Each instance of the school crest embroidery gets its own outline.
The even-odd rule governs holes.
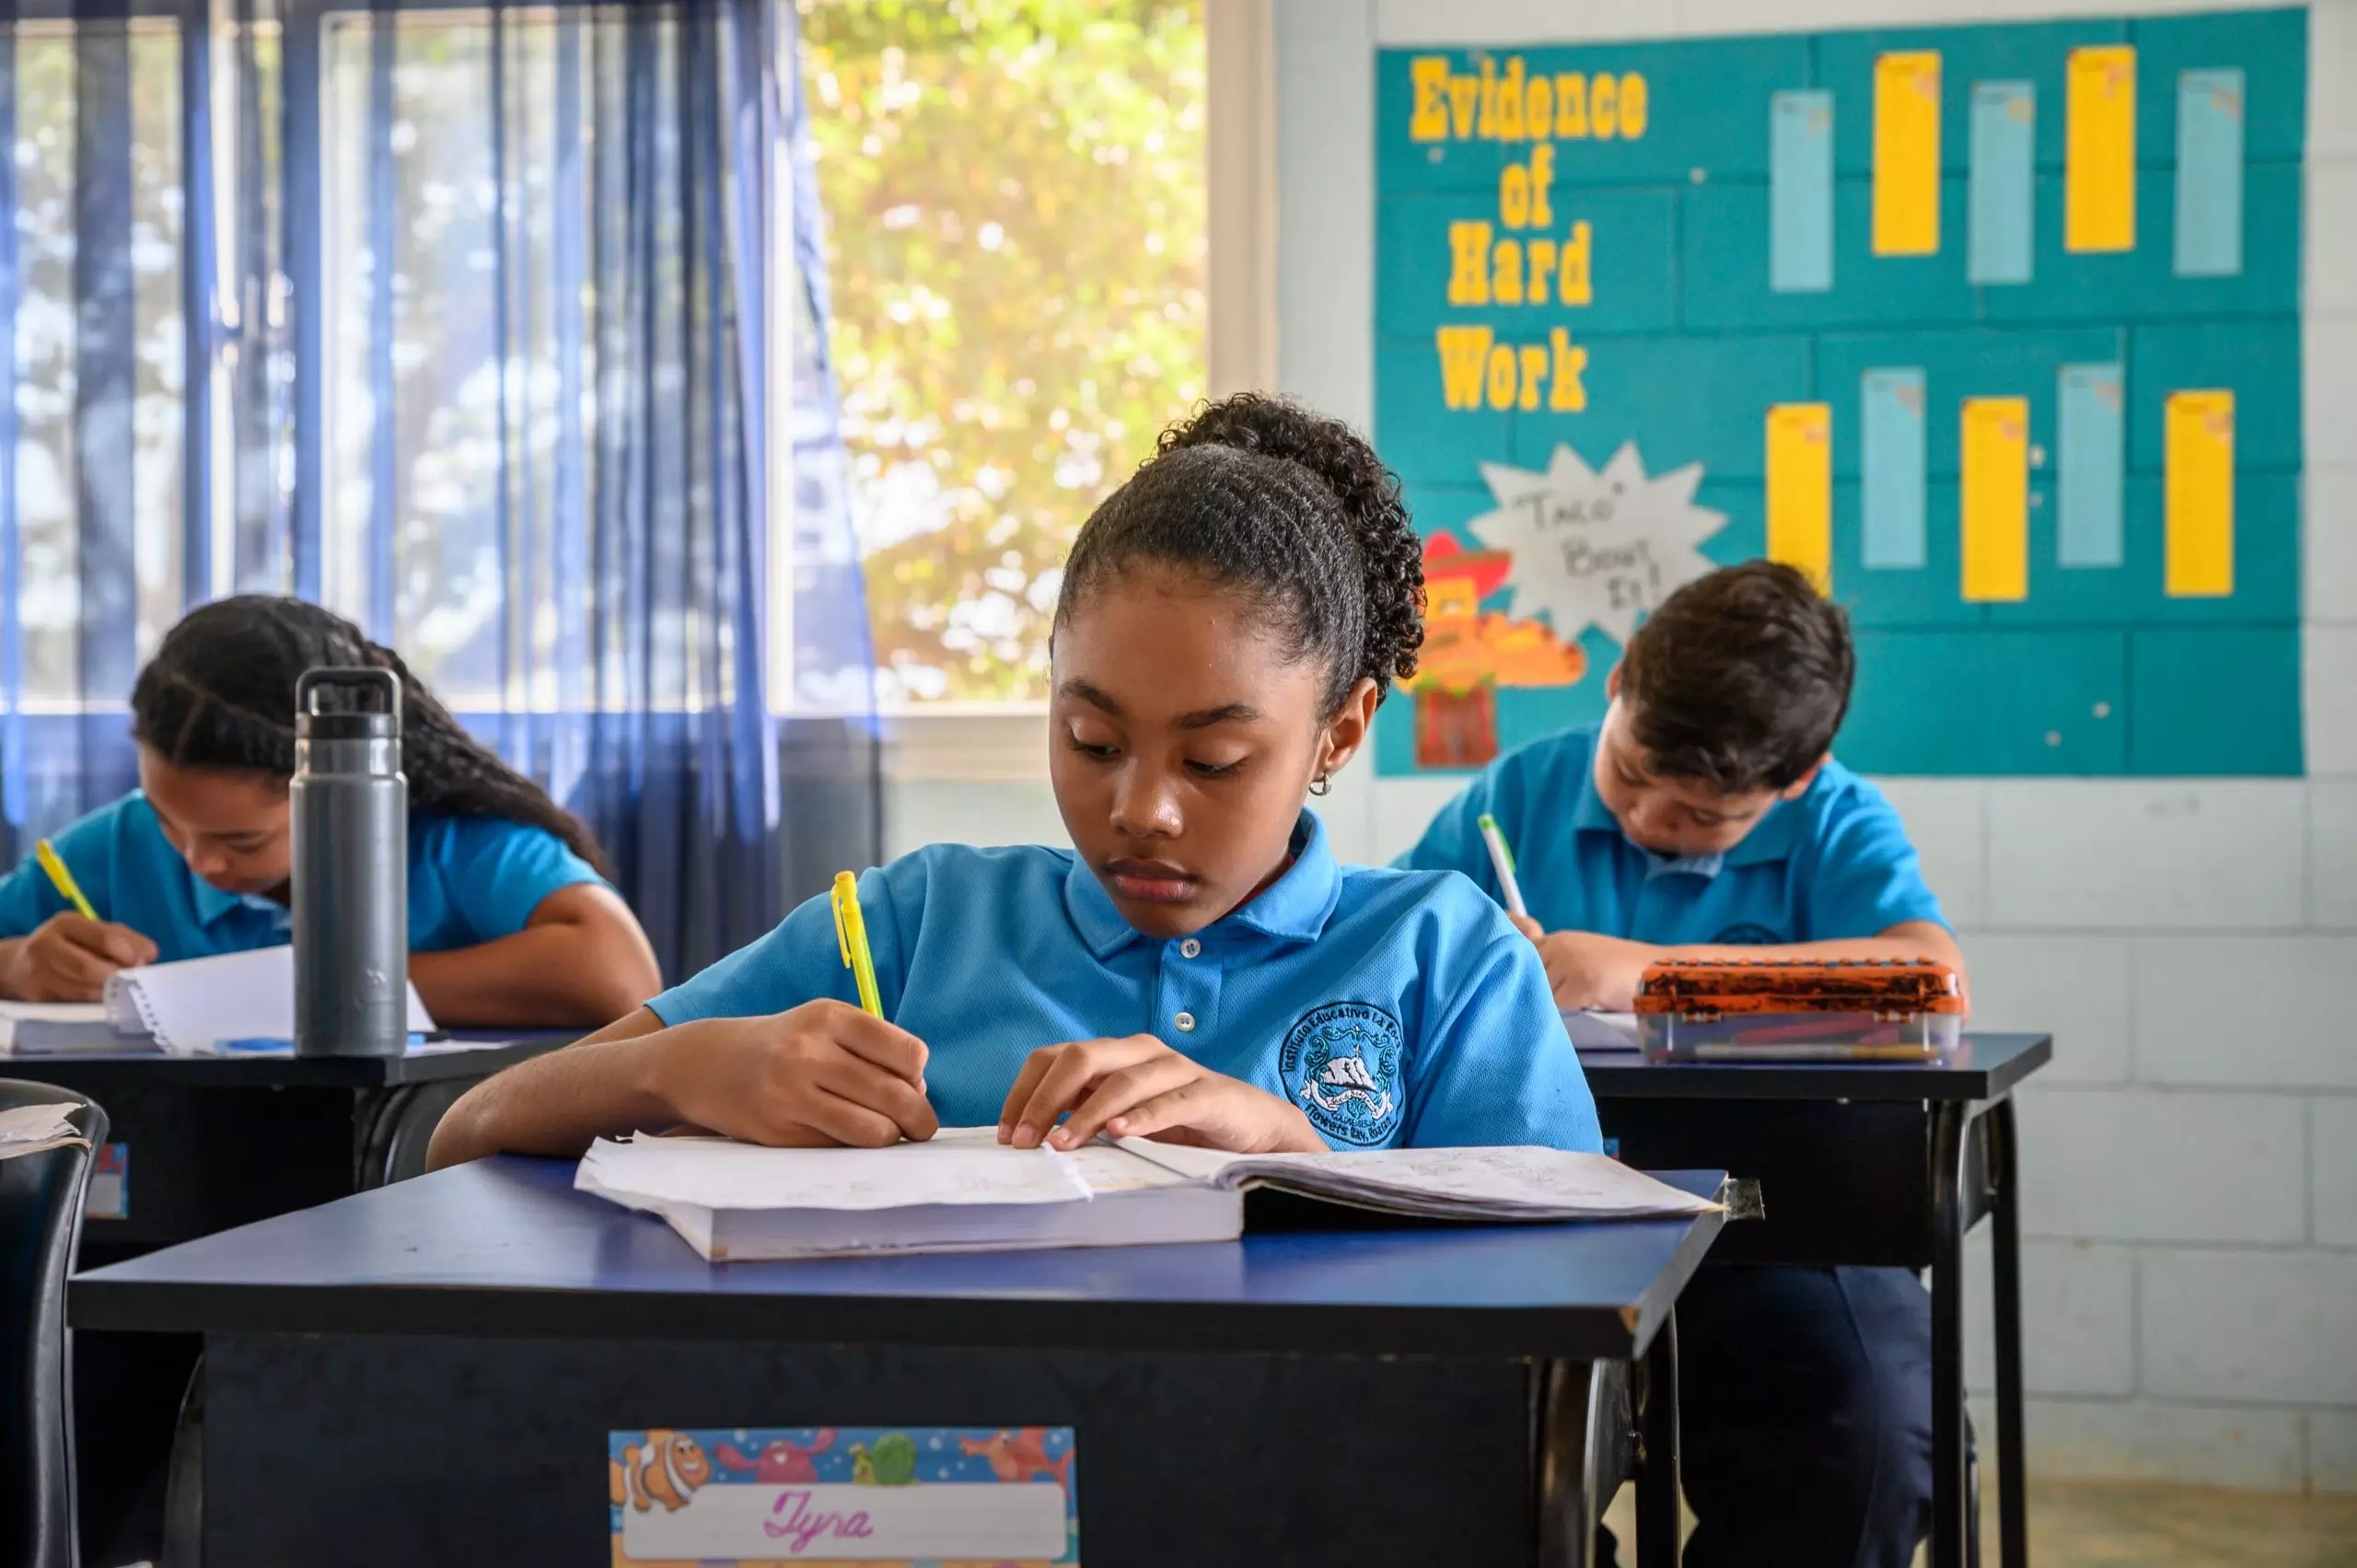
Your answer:
[[[1280,1057],[1280,1079],[1321,1136],[1337,1146],[1369,1147],[1384,1144],[1397,1130],[1402,1114],[1401,1028],[1396,1017],[1379,1007],[1359,1003],[1336,1003],[1314,1009],[1296,1022],[1284,1040]]]

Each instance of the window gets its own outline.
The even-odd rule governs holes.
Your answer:
[[[87,683],[116,676],[127,694],[132,669],[178,616],[182,603],[181,442],[183,375],[180,34],[169,21],[24,21],[14,25],[16,250],[14,509],[17,534],[24,706],[28,712],[77,708]],[[132,603],[86,602],[85,581],[101,595],[126,575],[84,558],[86,547],[129,557]],[[85,506],[126,521],[127,534],[93,542],[81,530]],[[110,412],[129,389],[130,429]],[[134,639],[117,645],[116,630],[135,626]]]
[[[558,329],[570,326],[575,354],[595,365],[581,335],[579,256],[552,260],[561,166],[576,177],[563,197],[576,224],[583,207],[578,109],[565,161],[556,156],[556,28],[548,13],[512,12],[505,33],[507,114],[495,112],[493,29],[486,12],[425,11],[401,14],[380,40],[367,12],[330,15],[323,36],[321,107],[329,494],[322,517],[322,601],[390,639],[426,683],[463,710],[549,703],[554,697],[553,618],[514,617],[515,605],[548,606],[510,574],[548,583],[548,474],[560,430]],[[525,666],[548,691],[514,690],[508,635],[520,620]],[[575,268],[574,310],[564,314],[549,274],[566,260]],[[378,47],[389,50],[389,106],[374,102]],[[390,288],[375,287],[380,246],[389,250]]]
[[[1043,699],[1048,640],[1062,562],[1080,522],[1149,453],[1156,433],[1207,393],[1206,1],[943,0],[923,4],[799,0],[808,117],[828,231],[832,345],[883,703],[889,706],[1027,703]]]

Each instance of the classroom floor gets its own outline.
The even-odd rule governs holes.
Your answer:
[[[2357,1495],[2311,1496],[2136,1482],[2034,1480],[2029,1486],[2030,1551],[2038,1568],[2080,1568],[2084,1565],[2131,1565],[2135,1568],[2357,1568]],[[1631,1539],[1632,1494],[1624,1490],[1608,1518],[1625,1540]],[[1985,1511],[1982,1560],[1992,1568],[1997,1562],[1994,1508]]]
[[[2131,1482],[2033,1481],[2029,1487],[2030,1552],[2041,1568],[2076,1568],[2083,1564],[2132,1564],[2139,1568],[2357,1568],[2357,1495],[2309,1496]],[[1983,1556],[1993,1563],[1996,1539],[1993,1511],[1984,1509]]]

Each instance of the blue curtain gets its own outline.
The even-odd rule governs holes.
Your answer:
[[[122,703],[140,656],[185,606],[224,591],[290,591],[331,604],[392,645],[500,751],[591,823],[674,979],[765,931],[790,900],[881,853],[870,648],[828,361],[822,238],[795,82],[792,5],[767,0],[476,8],[383,0],[240,0],[133,17],[78,18],[65,62],[12,25],[0,41],[0,123],[21,151],[1,164],[0,314],[17,343],[17,404],[0,415],[0,812],[14,852],[128,784]],[[72,157],[21,154],[54,119],[72,138]]]

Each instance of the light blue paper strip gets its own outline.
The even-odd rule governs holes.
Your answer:
[[[1831,289],[1833,268],[1833,99],[1829,90],[1799,90],[1775,93],[1771,99],[1771,287],[1774,292],[1823,292]]]
[[[2119,568],[2123,563],[2123,371],[2119,364],[2065,365],[2059,373],[2058,561],[2062,567]]]
[[[2026,81],[1975,82],[1971,93],[1970,131],[1968,281],[1977,285],[2027,284],[2033,276],[2035,108],[2035,85]]]
[[[1869,568],[1920,568],[1925,564],[1925,374],[1920,367],[1865,370],[1861,384],[1861,420],[1863,448],[1863,564]]]
[[[2242,272],[2245,78],[2239,68],[2186,71],[2178,78],[2175,272],[2179,276],[2235,276]]]

